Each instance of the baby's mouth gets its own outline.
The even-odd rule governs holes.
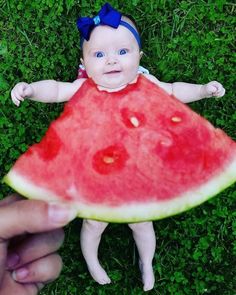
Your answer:
[[[114,70],[112,71],[106,72],[104,73],[109,75],[110,74],[116,74],[121,72],[122,71]]]

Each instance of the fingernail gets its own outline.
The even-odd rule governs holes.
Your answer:
[[[59,203],[54,203],[54,202],[49,204],[49,217],[52,222],[59,224],[63,224],[63,225],[67,223],[75,218],[77,214],[77,212],[76,208],[72,208],[71,206],[65,204]]]
[[[20,268],[20,269],[13,271],[12,274],[13,279],[17,281],[22,280],[23,280],[28,276],[29,272],[30,271],[26,268]]]
[[[12,268],[18,264],[20,260],[20,259],[19,255],[15,253],[12,253],[8,256],[7,261],[7,266],[8,268]]]

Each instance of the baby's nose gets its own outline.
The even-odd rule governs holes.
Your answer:
[[[117,62],[117,57],[116,59],[115,55],[109,55],[107,58],[107,64],[116,64]]]

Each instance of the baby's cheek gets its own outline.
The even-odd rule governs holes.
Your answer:
[[[130,63],[130,68],[132,69],[133,73],[137,74],[139,66],[140,64],[138,59],[137,61],[132,63],[131,65]]]
[[[96,79],[98,75],[96,73],[95,69],[96,65],[94,65],[94,69],[93,70],[89,69],[86,68],[86,70],[88,77],[93,79],[95,83],[97,83]]]

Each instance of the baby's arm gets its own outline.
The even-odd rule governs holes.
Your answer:
[[[86,79],[78,79],[71,83],[69,82],[60,82],[53,80],[45,80],[34,82],[29,84],[24,82],[17,83],[13,89],[12,88],[11,94],[12,100],[15,105],[19,106],[21,101],[24,101],[25,98],[28,98],[32,100],[37,101],[48,103],[68,101],[73,95],[81,86]]]
[[[225,94],[225,90],[222,85],[218,82],[216,81],[212,81],[208,83],[203,85],[199,84],[193,84],[182,82],[167,83],[163,82],[160,81],[153,76],[151,75],[145,75],[146,77],[169,93],[173,95],[177,98],[184,103],[187,103],[199,100],[205,98],[214,96],[216,97],[220,97],[224,95]]]

